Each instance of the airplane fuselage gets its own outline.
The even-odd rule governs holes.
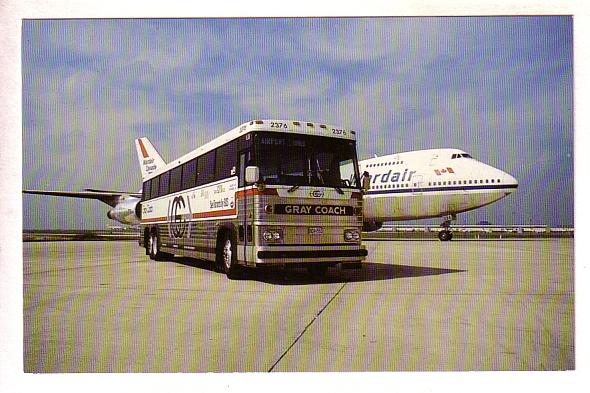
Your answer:
[[[401,153],[365,160],[359,163],[361,173],[368,172],[370,179],[370,185],[364,199],[364,220],[378,222],[430,218],[448,216],[478,208],[490,204],[508,195],[515,190],[518,184],[514,177],[498,169],[473,159],[461,149],[433,149]]]

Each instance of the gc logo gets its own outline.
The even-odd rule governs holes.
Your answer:
[[[324,191],[320,189],[321,190],[314,190],[310,192],[310,196],[316,198],[322,198],[324,195]]]
[[[188,206],[188,210],[184,198],[180,195],[175,197],[169,204],[168,213],[168,217],[170,232],[169,230],[170,237],[176,238],[180,238],[184,237],[187,232],[187,223],[186,214],[189,213],[190,215],[190,205]]]

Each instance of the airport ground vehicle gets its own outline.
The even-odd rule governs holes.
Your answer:
[[[295,121],[255,120],[239,126],[144,177],[140,212],[143,237],[140,242],[152,259],[161,259],[173,254],[214,261],[229,277],[237,276],[243,267],[280,266],[306,266],[311,272],[324,273],[327,267],[342,263],[344,267],[359,267],[368,253],[360,241],[363,219],[363,197],[359,175],[356,148],[356,135],[354,131],[318,123]]]

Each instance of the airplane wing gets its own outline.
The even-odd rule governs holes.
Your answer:
[[[115,207],[124,197],[129,196],[137,198],[141,198],[142,193],[132,192],[126,192],[102,190],[85,189],[85,191],[77,192],[56,191],[44,190],[23,190],[23,193],[32,194],[36,194],[56,196],[71,197],[89,199],[94,199],[102,201],[110,206]]]

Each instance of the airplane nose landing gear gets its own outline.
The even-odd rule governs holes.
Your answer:
[[[452,240],[453,235],[450,229],[451,222],[456,220],[456,215],[454,214],[443,217],[444,221],[440,226],[444,229],[439,232],[438,236],[440,240],[441,241],[448,241]]]

